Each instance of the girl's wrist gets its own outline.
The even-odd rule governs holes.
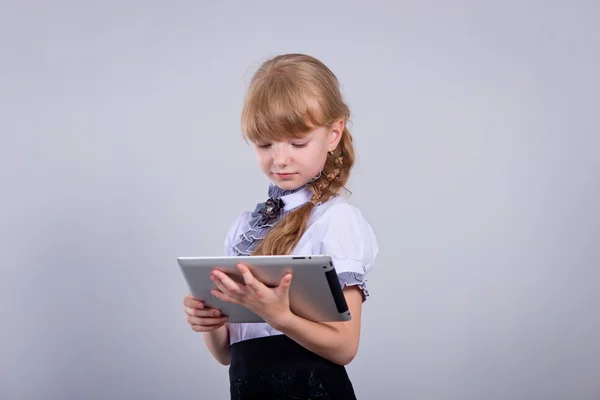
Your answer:
[[[287,311],[265,321],[273,328],[279,331],[283,331],[290,323],[295,316],[290,310]]]

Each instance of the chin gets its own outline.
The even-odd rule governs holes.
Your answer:
[[[278,186],[280,188],[286,190],[293,190],[301,186],[301,185],[298,184],[293,182],[287,181],[275,181],[274,184]]]
[[[294,190],[300,187],[304,184],[303,182],[299,182],[296,180],[287,180],[283,181],[279,180],[275,180],[272,182],[280,188],[286,190]]]

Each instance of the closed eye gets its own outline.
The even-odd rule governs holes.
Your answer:
[[[257,144],[257,147],[263,149],[269,148],[272,145],[270,144]]]
[[[301,148],[306,147],[308,143],[296,143],[292,144],[294,146],[292,147]]]

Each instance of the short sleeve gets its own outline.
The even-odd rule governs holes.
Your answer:
[[[358,285],[361,290],[364,302],[369,294],[366,287],[366,276],[373,267],[379,250],[376,237],[371,227],[365,219],[359,209],[347,203],[342,203],[333,206],[323,214],[319,221],[316,248],[317,252],[331,256],[342,288],[346,286]]]
[[[241,227],[247,219],[248,212],[242,212],[231,224],[226,235],[224,242],[224,256],[234,256],[233,247],[236,243],[238,238],[241,233]]]

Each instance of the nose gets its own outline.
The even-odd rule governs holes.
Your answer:
[[[273,155],[273,162],[276,166],[281,167],[288,165],[290,161],[289,155],[287,150],[286,147],[278,143],[274,148]]]

